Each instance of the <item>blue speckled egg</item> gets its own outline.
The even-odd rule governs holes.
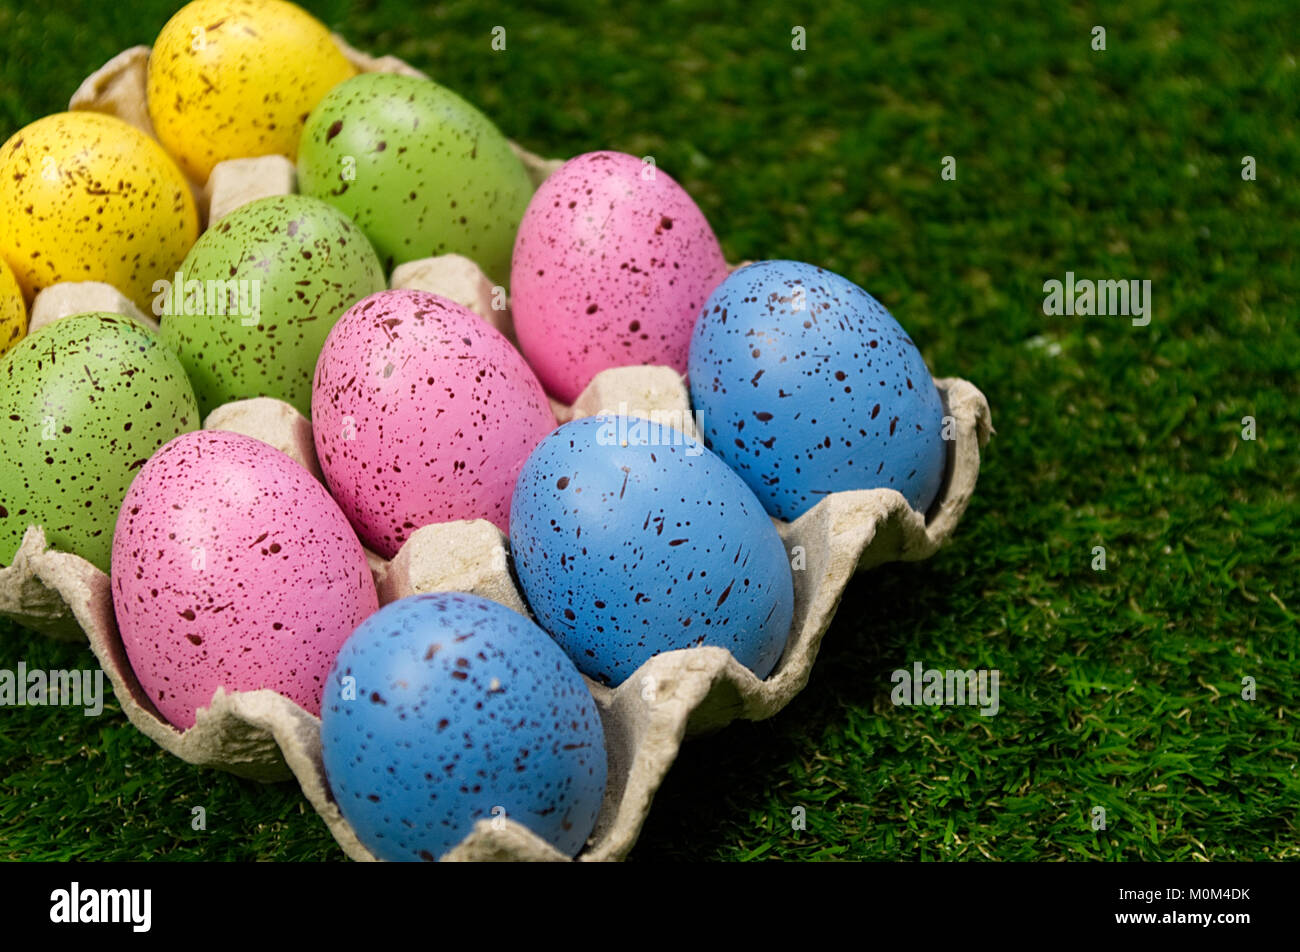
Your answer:
[[[413,596],[388,604],[361,624],[343,646],[328,680],[322,706],[321,737],[325,770],[338,806],[364,845],[378,857],[392,861],[435,860],[460,842],[480,819],[512,818],[572,857],[592,832],[603,797],[607,767],[601,718],[588,688],[568,658],[533,622],[497,603],[466,593],[434,593]]]
[[[786,550],[772,522],[745,483],[702,444],[666,426],[627,416],[595,416],[567,423],[543,440],[524,464],[511,502],[510,542],[520,583],[536,617],[587,676],[613,686],[621,683],[649,658],[662,652],[705,645],[724,647],[760,678],[768,676],[781,655],[793,620],[793,582]]]
[[[896,320],[866,291],[835,273],[801,262],[774,260],[755,263],[733,272],[708,298],[695,327],[689,355],[690,390],[695,410],[702,417],[705,443],[740,474],[771,514],[785,520],[795,519],[832,492],[889,487],[901,493],[913,509],[924,513],[935,499],[944,476],[946,455],[942,432],[943,404],[920,352]]]

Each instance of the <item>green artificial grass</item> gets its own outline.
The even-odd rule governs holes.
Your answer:
[[[585,0],[536,14],[471,3],[337,2],[307,5],[360,48],[402,56],[482,107],[506,133],[540,154],[566,156],[602,147],[651,156],[689,190],[714,225],[730,260],[785,257],[817,262],[866,286],[911,332],[936,375],[967,377],[987,393],[996,429],[975,496],[952,543],[928,562],[882,567],[850,586],[806,690],[777,718],[688,743],[659,795],[632,859],[1216,860],[1300,858],[1296,504],[1299,338],[1296,328],[1300,79],[1290,3],[1128,3],[1094,11],[1082,5],[818,2],[795,14],[732,0],[694,0],[641,7]],[[111,703],[99,719],[68,709],[0,709],[0,857],[14,859],[336,859],[342,856],[293,783],[263,786],[183,764],[142,738]],[[80,80],[121,48],[151,41],[175,5],[167,0],[39,5],[0,0],[0,134],[62,107]],[[996,667],[1001,673],[1000,712],[890,705],[890,671],[920,662],[938,668]],[[1154,311],[1146,328],[1121,317],[1045,316],[1042,283],[1069,270],[1082,278],[1151,279]],[[0,668],[93,666],[91,652],[2,626]],[[489,49],[495,25],[507,28],[507,52]],[[806,28],[807,51],[791,50],[793,26]],[[206,808],[207,831],[191,830],[191,809]],[[1091,829],[1092,807],[1107,808],[1107,829]],[[1107,28],[1107,50],[1090,48],[1096,24]],[[1255,417],[1258,439],[1241,439],[1243,416]],[[1091,570],[1096,545],[1107,549],[1107,571]],[[956,158],[956,181],[939,176],[945,155]],[[1241,699],[1244,676],[1258,680],[1256,700]],[[1257,180],[1241,179],[1245,155],[1256,159]],[[806,830],[790,828],[797,806],[806,809]]]

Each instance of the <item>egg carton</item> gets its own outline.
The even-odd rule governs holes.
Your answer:
[[[621,860],[632,849],[658,789],[686,737],[715,731],[738,719],[760,720],[776,714],[803,688],[844,589],[856,573],[887,562],[927,559],[950,537],[967,505],[977,480],[981,450],[992,434],[989,406],[980,391],[962,379],[935,380],[952,425],[943,486],[928,514],[913,511],[900,493],[886,489],[832,493],[794,522],[774,521],[796,568],[794,619],[782,659],[767,680],[760,680],[722,648],[699,647],[664,653],[649,660],[616,689],[587,680],[602,716],[609,764],[607,789],[595,829],[577,859],[585,861]],[[108,576],[80,557],[48,548],[43,529],[32,525],[10,567],[0,569],[0,614],[57,639],[87,639],[129,721],[158,745],[189,763],[220,768],[263,783],[294,779],[346,854],[356,860],[374,860],[340,813],[323,770],[319,719],[274,691],[217,692],[191,728],[180,732],[162,718],[133,673],[115,623]],[[381,605],[412,594],[439,591],[474,592],[528,615],[510,569],[508,540],[493,524],[478,520],[429,525],[414,532],[391,561],[367,552]],[[559,422],[615,410],[675,422],[695,436],[687,390],[680,375],[666,367],[628,367],[602,371],[571,406],[553,403]],[[259,397],[217,407],[203,427],[243,433],[276,446],[320,478],[309,421],[283,401]],[[391,286],[431,291],[461,302],[514,340],[509,310],[492,309],[492,285],[472,261],[450,254],[400,266],[392,275]],[[293,190],[292,167],[284,158],[264,157],[221,164],[198,192],[209,222],[247,201]],[[138,47],[117,56],[79,88],[71,106],[115,113],[152,133],[144,103],[144,70],[149,48]],[[554,847],[506,816],[480,822],[444,860],[566,860]],[[43,323],[86,310],[104,310],[150,320],[114,289],[102,284],[80,283],[47,288],[33,307]],[[392,57],[373,59],[338,42],[359,69],[419,73]],[[538,183],[561,163],[516,150]]]
[[[717,730],[737,719],[761,720],[776,714],[803,688],[843,591],[855,573],[894,560],[913,561],[929,557],[951,535],[968,503],[978,475],[980,450],[991,434],[990,413],[983,395],[965,380],[935,380],[954,427],[943,487],[928,516],[912,510],[900,493],[885,489],[832,493],[794,523],[775,523],[794,563],[795,607],[792,628],[780,664],[762,681],[721,648],[699,647],[664,653],[646,662],[617,689],[587,680],[602,715],[609,761],[609,784],[595,830],[579,860],[621,860],[633,846],[657,792],[685,737]],[[267,782],[295,778],[346,854],[357,861],[373,859],[345,821],[331,795],[320,753],[320,720],[275,691],[218,692],[190,729],[180,732],[163,719],[140,686],[127,659],[114,618],[108,576],[78,556],[50,550],[40,527],[29,528],[12,566],[0,571],[0,614],[61,638],[84,632],[130,722],[160,746],[191,764],[218,767],[244,777]],[[430,525],[415,531],[391,562],[369,554],[382,605],[410,594],[438,591],[472,592],[528,614],[509,569],[508,540],[490,522],[478,520]],[[624,405],[689,418],[689,397],[680,377],[668,367],[607,369],[562,416],[570,420]],[[220,406],[205,420],[205,429],[228,429],[266,441],[319,475],[308,421],[289,405],[267,397]],[[564,860],[548,843],[509,819],[485,820],[444,859]]]

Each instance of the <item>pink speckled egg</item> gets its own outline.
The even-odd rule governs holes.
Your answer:
[[[287,455],[251,437],[220,431],[196,431],[172,439],[148,460],[134,479],[120,510],[113,542],[111,584],[114,608],[125,651],[142,688],[163,716],[179,729],[194,725],[196,710],[207,706],[218,686],[230,691],[275,690],[318,716],[324,682],[340,647],[360,622],[377,610],[377,593],[362,547],[341,511],[318,481]]]
[[[507,533],[511,498],[516,478],[528,454],[557,424],[538,378],[505,337],[472,311],[438,295],[412,290],[391,290],[372,295],[355,304],[332,328],[317,362],[312,397],[313,434],[321,468],[335,498],[366,546],[391,559],[414,530],[430,523],[486,518]]]
[[[728,274],[725,258],[709,224],[695,203],[673,179],[647,162],[627,154],[605,151],[583,154],[565,163],[544,182],[531,200],[516,237],[511,270],[512,313],[521,349],[548,391],[570,404],[598,372],[611,367],[644,364],[667,365],[684,374],[693,326],[705,299]]]

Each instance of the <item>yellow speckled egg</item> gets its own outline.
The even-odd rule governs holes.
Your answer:
[[[195,0],[180,10],[165,26],[150,54],[147,87],[149,111],[160,142],[196,181],[206,181],[216,163],[227,159],[279,154],[295,159],[304,120],[332,87],[356,73],[333,41],[327,28],[303,9],[281,0]]]
[[[0,148],[0,255],[7,260],[28,300],[45,287],[64,281],[97,281],[111,284],[148,313],[154,295],[151,288],[156,280],[170,278],[198,236],[198,216],[192,190],[179,169],[154,140],[119,118],[91,112],[69,112],[45,117],[21,129]]]
[[[13,273],[4,260],[0,258],[0,355],[2,355],[22,338],[26,332],[27,320],[25,301],[21,290]]]

